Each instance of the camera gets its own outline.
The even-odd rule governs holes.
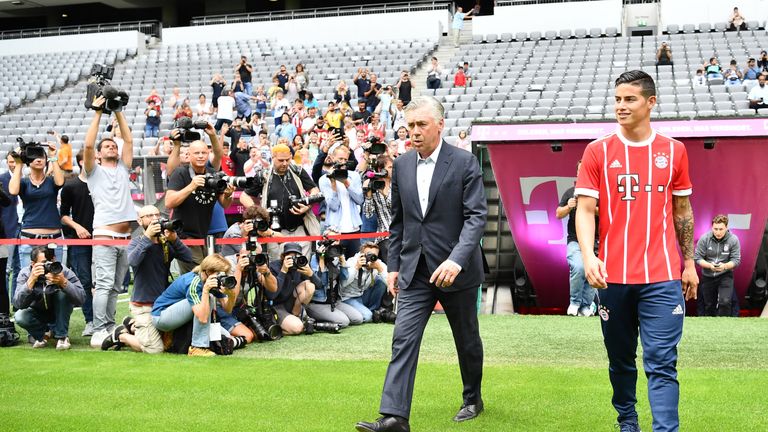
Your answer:
[[[372,322],[377,323],[386,323],[395,324],[397,314],[392,311],[382,308],[375,310],[372,314]]]
[[[226,190],[227,186],[226,175],[222,172],[215,173],[205,173],[205,181],[204,188],[210,190],[214,191],[217,193],[222,193]]]
[[[237,281],[235,277],[221,273],[214,276],[217,283],[216,287],[211,289],[210,292],[217,294],[221,294],[221,288],[229,290],[233,289],[237,285]]]
[[[370,136],[366,142],[361,145],[364,151],[368,152],[371,155],[377,155],[385,153],[387,150],[386,144],[382,143],[380,138],[374,136]]]
[[[246,306],[239,309],[237,316],[238,320],[253,330],[259,342],[276,340],[282,338],[282,330],[275,320],[273,315],[269,313],[265,313],[259,314],[259,312],[254,306]]]
[[[25,143],[22,137],[18,137],[16,140],[20,148],[19,152],[14,151],[10,152],[12,157],[21,159],[23,163],[28,165],[37,159],[47,159],[46,151],[42,144],[38,142],[29,141]]]
[[[370,252],[369,252],[364,255],[366,262],[365,264],[367,265],[374,262],[378,261],[379,258],[377,254]]]
[[[261,253],[259,254],[253,254],[249,255],[249,266],[261,266],[265,265],[269,262],[269,258],[267,254]]]
[[[315,194],[310,196],[300,197],[293,195],[290,196],[291,206],[295,206],[300,204],[306,206],[310,206],[314,204],[322,202],[326,198],[321,194]]]
[[[330,259],[335,259],[344,254],[344,249],[340,244],[335,244],[335,240],[331,239],[324,239],[326,240],[316,241],[316,248],[318,253],[324,254],[325,258]]]
[[[232,176],[227,176],[223,178],[226,182],[238,188],[243,189],[249,189],[256,188],[258,189],[262,187],[259,183],[260,178],[254,177],[246,177],[240,176],[236,177]]]
[[[92,104],[95,99],[104,95],[105,101],[102,111],[107,114],[122,111],[123,107],[128,104],[129,98],[127,93],[110,85],[110,81],[114,73],[114,67],[98,64],[94,64],[91,69],[86,90],[86,98],[84,105],[86,109],[95,109]]]
[[[243,223],[251,223],[256,231],[263,232],[263,231],[267,231],[269,228],[269,222],[260,218],[256,218],[254,219],[244,220]]]
[[[183,142],[188,143],[202,139],[201,138],[201,133],[193,131],[190,129],[206,129],[208,123],[203,120],[198,120],[193,122],[191,118],[187,117],[179,117],[174,123],[173,128],[179,130],[179,140]]]
[[[46,261],[44,264],[44,270],[46,274],[50,274],[55,275],[60,274],[63,270],[63,266],[60,262],[52,261]]]
[[[348,172],[349,168],[347,163],[334,163],[332,172],[330,173],[330,177],[334,179],[340,181],[345,181],[348,177]]]
[[[166,230],[174,232],[182,231],[183,227],[183,222],[180,220],[170,220],[165,218],[161,218],[156,222],[160,224],[161,231]]]
[[[270,205],[267,209],[270,214],[271,221],[270,225],[270,229],[274,231],[281,231],[280,217],[281,209],[279,205],[277,200],[270,200]]]
[[[368,185],[363,192],[383,190],[386,186],[386,182],[382,179],[387,177],[388,173],[387,170],[383,169],[380,171],[374,171],[369,169],[363,173],[363,179],[368,179],[370,180]],[[376,165],[371,165],[374,167]]]
[[[309,335],[319,332],[335,333],[339,333],[341,329],[341,325],[336,323],[324,322],[318,322],[314,319],[307,316],[304,320],[304,334]]]
[[[293,264],[292,268],[297,269],[307,266],[309,263],[309,261],[307,257],[303,255],[295,255],[293,259]]]

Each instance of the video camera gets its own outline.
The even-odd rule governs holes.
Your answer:
[[[371,155],[377,156],[386,152],[387,152],[387,148],[386,144],[382,143],[380,138],[374,136],[370,136],[365,143],[361,144],[362,149]]]
[[[325,200],[324,196],[318,193],[313,195],[301,197],[296,196],[292,194],[289,198],[291,202],[291,206],[295,206],[300,204],[306,206],[310,206],[316,203],[319,203]]]
[[[370,169],[365,171],[362,176],[363,180],[368,179],[370,180],[368,186],[364,188],[364,192],[382,190],[386,187],[386,183],[383,179],[387,177],[388,173],[387,170],[383,169],[380,171],[374,171]]]
[[[41,143],[32,141],[27,142],[26,143],[22,137],[18,137],[16,140],[20,148],[19,152],[14,151],[10,152],[12,157],[21,159],[23,163],[28,165],[37,159],[47,159],[46,149]]]
[[[123,107],[127,105],[129,98],[128,94],[124,91],[111,86],[110,83],[114,73],[114,67],[98,64],[94,64],[91,69],[86,91],[86,98],[84,103],[85,109],[97,109],[92,104],[95,99],[104,95],[105,102],[102,108],[104,113],[109,114],[122,111]]]
[[[340,244],[335,244],[337,240],[331,239],[325,239],[316,242],[316,249],[318,253],[323,254],[326,259],[332,260],[344,254],[344,249]]]
[[[190,143],[201,139],[201,134],[198,132],[192,131],[192,129],[204,130],[209,124],[204,120],[191,121],[193,120],[188,117],[179,117],[174,123],[173,128],[179,131],[179,141],[186,143]]]
[[[349,166],[348,163],[340,163],[336,162],[338,163],[334,163],[333,168],[329,176],[334,179],[340,181],[345,181],[348,177]]]

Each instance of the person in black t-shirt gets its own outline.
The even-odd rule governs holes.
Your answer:
[[[569,265],[570,277],[570,303],[566,314],[573,316],[590,316],[594,314],[593,302],[596,293],[594,288],[589,285],[586,279],[584,267],[576,233],[575,225],[577,201],[574,194],[574,187],[571,187],[564,193],[556,210],[556,215],[559,220],[569,216],[567,228],[567,260]],[[577,165],[577,176],[581,165],[581,160]]]
[[[411,97],[412,91],[415,87],[410,79],[410,73],[407,71],[402,71],[399,81],[395,84],[394,88],[398,88],[398,99],[403,100],[403,105],[407,105],[411,101],[412,95]]]
[[[248,144],[245,138],[242,137],[242,131],[241,120],[237,119],[233,123],[232,129],[226,123],[222,125],[221,134],[221,140],[223,141],[225,136],[230,137],[230,152],[229,156],[234,168],[234,176],[244,176],[244,164],[250,158],[249,153]]]
[[[371,81],[368,77],[369,72],[367,68],[358,68],[357,72],[353,78],[353,82],[357,87],[357,94],[358,98],[364,98],[367,91],[369,91],[371,85]]]
[[[286,66],[284,64],[280,66],[279,72],[276,72],[272,79],[278,79],[278,85],[285,93],[286,89],[286,85],[289,79],[289,75],[287,72]]]
[[[243,84],[245,88],[245,91],[249,96],[253,94],[252,80],[252,76],[253,68],[251,64],[247,63],[247,57],[242,55],[239,63],[235,65],[234,70],[238,73]]]
[[[371,115],[371,112],[367,110],[366,105],[367,107],[367,102],[364,98],[362,99],[358,99],[358,111],[354,112],[352,116],[353,121],[357,127],[358,126],[367,124],[369,119]]]
[[[213,90],[211,102],[215,113],[218,108],[218,99],[222,94],[223,89],[227,87],[227,83],[222,76],[222,75],[217,73],[213,77],[210,83]]]
[[[366,109],[371,113],[373,113],[380,101],[379,96],[382,90],[382,85],[377,82],[377,77],[374,73],[370,75],[369,89],[365,91],[364,95],[366,102]]]
[[[76,154],[76,161],[80,169],[80,174],[67,180],[62,188],[60,197],[61,203],[60,210],[64,236],[68,239],[91,239],[93,229],[94,207],[87,184],[84,170],[82,167],[83,149]],[[74,271],[81,283],[85,292],[85,300],[82,306],[82,310],[86,324],[81,336],[92,336],[94,332],[93,324],[92,293],[92,246],[68,246],[68,267]]]
[[[292,154],[290,148],[282,143],[272,147],[272,167],[265,180],[268,184],[267,197],[263,197],[263,190],[246,189],[240,197],[240,201],[243,206],[248,207],[255,204],[254,198],[261,197],[261,206],[268,209],[272,217],[277,216],[280,226],[279,232],[285,236],[302,236],[309,235],[308,228],[305,223],[305,218],[312,207],[299,204],[292,206],[291,197],[301,197],[319,193],[318,187],[303,168],[292,164]],[[267,248],[271,259],[277,259],[281,252],[282,244],[268,243]],[[302,252],[308,258],[311,251],[311,242],[301,242]]]
[[[175,169],[169,177],[165,200],[165,206],[169,209],[174,209],[174,219],[181,220],[183,224],[182,237],[202,239],[207,236],[216,200],[225,209],[231,204],[234,187],[229,184],[222,193],[206,186],[206,174],[211,174],[217,171],[208,165],[210,151],[204,141],[193,141],[189,147],[189,165],[182,165]],[[223,150],[216,136],[215,129],[209,124],[205,131],[211,141],[214,158],[212,166],[220,167]],[[181,273],[187,273],[203,259],[205,252],[204,246],[192,246],[193,263],[180,262]]]

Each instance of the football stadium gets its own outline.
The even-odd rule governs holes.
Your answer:
[[[0,429],[7,431],[225,430],[407,432],[412,431],[758,431],[768,429],[765,392],[768,384],[768,151],[768,4],[763,0],[726,3],[710,0],[480,0],[357,3],[340,0],[164,0],[2,0],[0,4],[0,244]]]

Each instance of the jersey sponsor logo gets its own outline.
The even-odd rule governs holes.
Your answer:
[[[666,153],[662,152],[657,152],[659,153],[654,154],[654,164],[657,168],[662,169],[666,169],[669,165],[669,157]]]
[[[609,165],[609,168],[613,168],[617,169],[622,168],[622,164],[616,159]]]
[[[617,176],[618,187],[617,185],[617,192],[622,195],[621,197],[622,201],[633,201],[637,198],[635,193],[639,193],[641,189],[640,186],[640,178],[638,174],[621,174]],[[653,185],[649,184],[645,184],[642,189],[647,193],[653,192]],[[666,188],[664,185],[657,185],[656,190],[660,193],[665,192]]]
[[[684,314],[684,311],[681,305],[679,303],[674,309],[672,312],[673,315],[680,315]]]

